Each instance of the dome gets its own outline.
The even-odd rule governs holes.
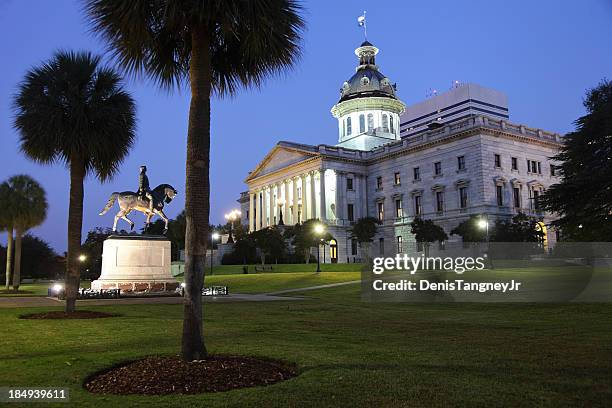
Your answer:
[[[339,102],[357,98],[376,97],[387,97],[397,99],[395,94],[396,88],[386,76],[378,70],[378,66],[375,65],[375,56],[378,52],[378,49],[366,40],[360,47],[355,50],[355,54],[359,57],[360,62],[356,69],[356,73],[347,81],[345,81],[340,91],[341,95]]]

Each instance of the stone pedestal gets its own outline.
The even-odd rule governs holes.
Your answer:
[[[119,289],[123,292],[132,293],[157,292],[167,292],[174,291],[180,285],[173,277],[171,273],[171,242],[164,237],[140,235],[112,235],[104,241],[101,276],[98,280],[92,282],[91,286],[93,290],[108,289]]]

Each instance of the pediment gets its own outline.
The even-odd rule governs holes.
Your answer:
[[[282,145],[279,144],[273,148],[250,174],[247,178],[247,181],[259,177],[272,173],[312,158],[318,155],[317,153],[297,148],[293,148]]]

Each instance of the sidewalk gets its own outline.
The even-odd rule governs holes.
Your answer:
[[[94,299],[78,300],[76,305],[80,306],[123,305],[151,304],[183,304],[183,297],[148,297],[146,298],[130,298],[108,299]],[[283,301],[305,300],[305,298],[299,297],[285,297],[263,294],[242,294],[237,293],[224,296],[203,296],[203,302],[208,303],[256,302]],[[54,307],[65,305],[65,301],[54,298],[46,297],[2,297],[0,300],[0,308]]]

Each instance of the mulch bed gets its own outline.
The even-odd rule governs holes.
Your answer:
[[[21,315],[20,318],[23,319],[89,319],[106,318],[120,316],[117,314],[108,313],[93,311],[77,311],[69,313],[62,311],[52,311],[46,312],[29,314]]]
[[[269,385],[295,377],[297,373],[296,366],[282,362],[251,357],[215,355],[199,361],[186,362],[177,357],[148,357],[140,360],[127,363],[96,374],[86,381],[85,388],[92,393],[125,395],[130,394],[153,395],[178,394],[195,394],[211,392],[219,392],[242,388]]]

